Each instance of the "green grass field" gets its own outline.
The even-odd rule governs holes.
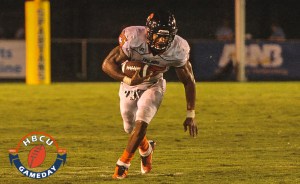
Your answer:
[[[49,86],[28,86],[18,83],[4,83],[0,85],[0,183],[128,183],[217,183],[241,183],[258,184],[275,183],[282,184],[289,183],[293,184],[300,183],[300,82],[236,83],[197,83],[197,102],[196,111],[199,133],[197,138],[190,138],[187,132],[183,132],[183,123],[186,112],[184,92],[183,86],[178,83],[168,83],[165,98],[158,113],[149,126],[147,134],[149,138],[157,141],[152,172],[147,175],[141,175],[138,155],[133,159],[128,178],[121,181],[115,181],[111,179],[116,161],[125,148],[128,136],[123,130],[122,122],[119,112],[118,83],[55,83]],[[35,180],[22,176],[14,166],[10,166],[8,155],[8,149],[15,147],[20,139],[27,134],[34,131],[43,131],[53,136],[61,147],[66,148],[68,157],[66,165],[58,170],[54,175],[42,180]]]

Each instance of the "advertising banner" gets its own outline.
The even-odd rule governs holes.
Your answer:
[[[258,81],[261,80],[300,80],[300,71],[299,73],[300,65],[300,42],[250,42],[246,44],[246,76],[248,80]],[[213,41],[206,41],[193,44],[192,51],[193,67],[195,74],[196,80],[231,80],[235,79],[236,70],[235,45],[232,43],[228,43]]]
[[[0,40],[0,78],[3,79],[24,79],[25,77],[26,70],[25,59],[25,41],[21,40],[15,40],[17,41],[11,40]]]

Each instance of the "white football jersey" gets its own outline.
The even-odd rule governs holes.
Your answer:
[[[167,67],[167,70],[171,66],[176,67],[180,67],[185,65],[189,58],[190,47],[187,41],[176,34],[175,37],[169,48],[162,54],[153,56],[147,44],[146,35],[146,27],[142,26],[132,26],[124,29],[119,38],[119,43],[121,47],[125,54],[129,57],[131,61],[140,61],[149,65],[154,65],[162,67]],[[160,75],[154,77],[159,78],[163,76],[162,72]]]

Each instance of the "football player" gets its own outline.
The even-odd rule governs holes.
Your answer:
[[[151,73],[143,77],[140,76],[138,71],[131,77],[125,75],[121,69],[121,65],[126,61],[139,61],[149,65],[154,65],[167,68],[174,67],[179,80],[184,84],[187,107],[187,115],[183,125],[186,132],[188,129],[191,136],[196,137],[198,132],[196,122],[194,121],[195,115],[195,98],[196,94],[194,77],[191,64],[189,58],[190,47],[186,40],[177,35],[177,27],[174,15],[169,12],[161,11],[149,14],[146,22],[146,26],[131,26],[124,29],[119,37],[119,45],[112,50],[105,59],[102,65],[102,70],[115,80],[121,81],[119,93],[120,101],[120,109],[125,132],[130,133],[130,135],[127,146],[122,155],[117,162],[113,178],[118,179],[124,179],[127,175],[129,166],[137,148],[141,157],[141,172],[146,173],[150,172],[152,168],[152,158],[155,142],[146,138],[146,132],[147,128],[157,111],[162,101],[166,88],[166,82],[163,76],[163,72],[158,72]]]

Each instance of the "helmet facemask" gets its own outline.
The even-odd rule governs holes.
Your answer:
[[[170,46],[177,32],[176,22],[174,16],[168,12],[160,12],[158,13],[152,13],[148,18],[146,23],[147,31],[147,42],[151,50],[155,54],[159,54],[165,52]]]

